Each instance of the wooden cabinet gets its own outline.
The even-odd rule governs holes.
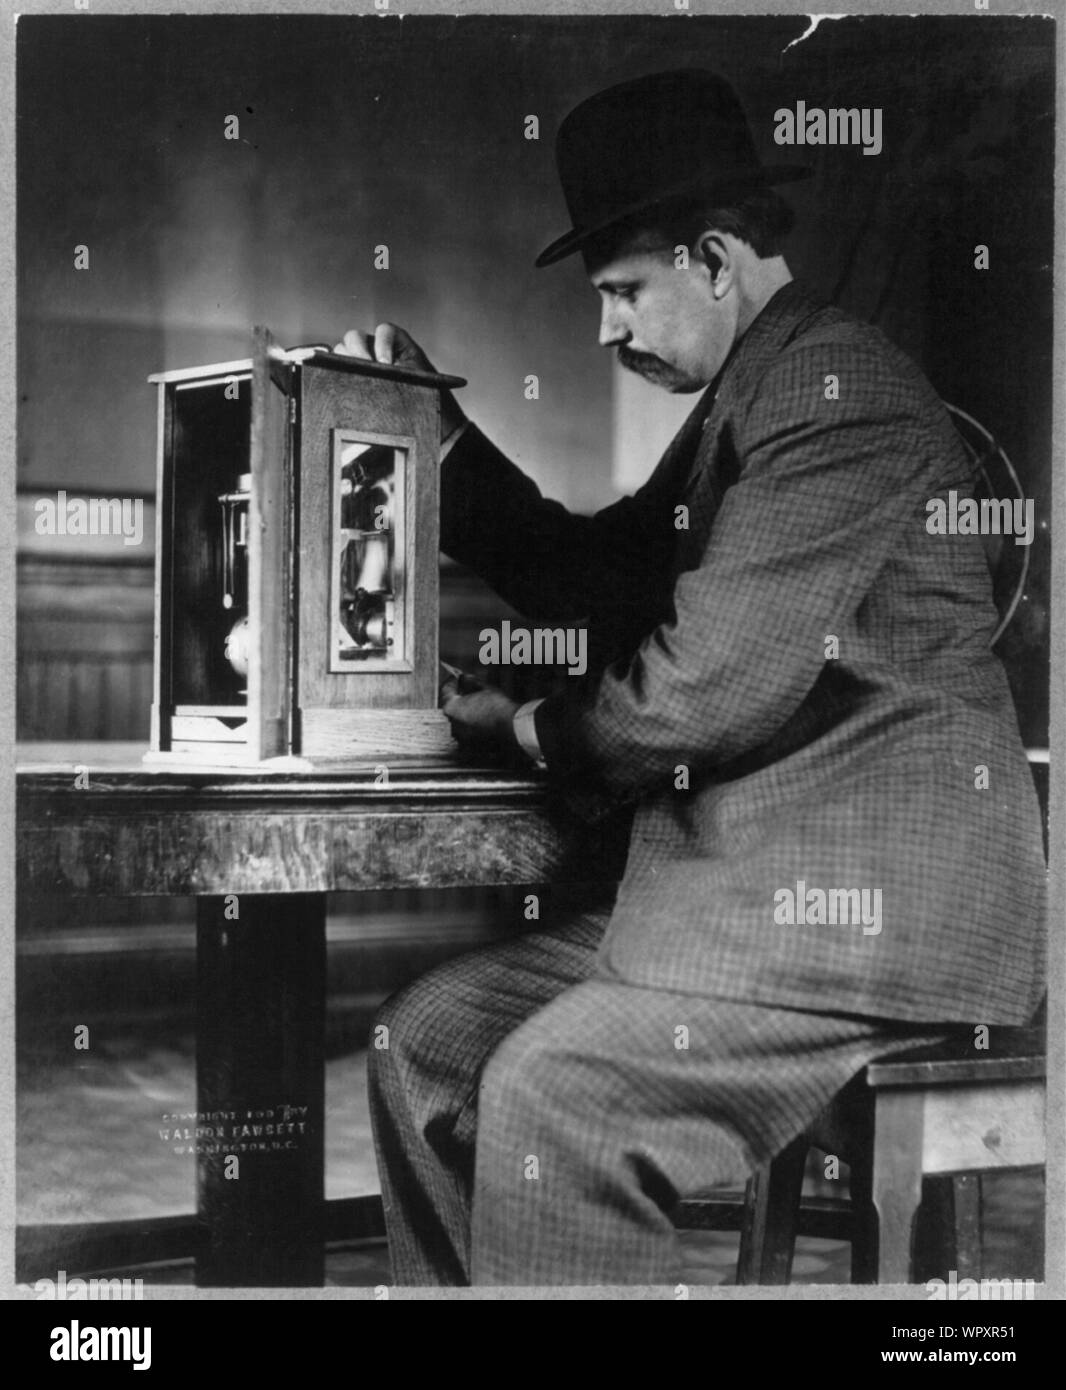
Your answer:
[[[309,761],[447,753],[454,745],[438,705],[439,392],[463,380],[391,367],[310,348],[284,352],[259,328],[250,359],[154,375],[159,395],[154,681],[150,759],[253,764],[294,754]]]

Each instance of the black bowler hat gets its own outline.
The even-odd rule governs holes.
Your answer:
[[[812,171],[804,167],[779,165],[765,166],[759,161],[744,112],[735,93],[724,79],[705,69],[689,69],[652,74],[608,88],[581,103],[566,116],[555,140],[557,166],[573,227],[540,253],[535,263],[539,268],[562,259],[611,226],[645,210],[688,193],[711,194],[718,190],[744,191],[808,177]]]

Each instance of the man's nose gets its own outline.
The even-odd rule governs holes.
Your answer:
[[[630,335],[627,329],[622,326],[613,307],[609,302],[605,302],[602,307],[599,337],[599,346],[604,347],[609,347],[621,345],[628,341]]]

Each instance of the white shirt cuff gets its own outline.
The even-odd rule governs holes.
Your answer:
[[[546,768],[546,763],[537,737],[534,718],[536,710],[544,699],[536,699],[519,706],[513,717],[513,726],[516,739],[522,749],[539,768]]]

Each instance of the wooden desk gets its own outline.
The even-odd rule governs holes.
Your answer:
[[[224,1141],[200,1140],[198,1158],[197,1282],[205,1287],[310,1286],[323,1280],[325,924],[329,891],[571,882],[621,876],[618,845],[553,802],[540,775],[389,759],[385,774],[378,763],[344,764],[309,772],[145,767],[141,744],[27,744],[17,756],[17,884],[20,897],[197,895],[197,1112],[222,1116]],[[240,1143],[275,1146],[240,1150]]]

